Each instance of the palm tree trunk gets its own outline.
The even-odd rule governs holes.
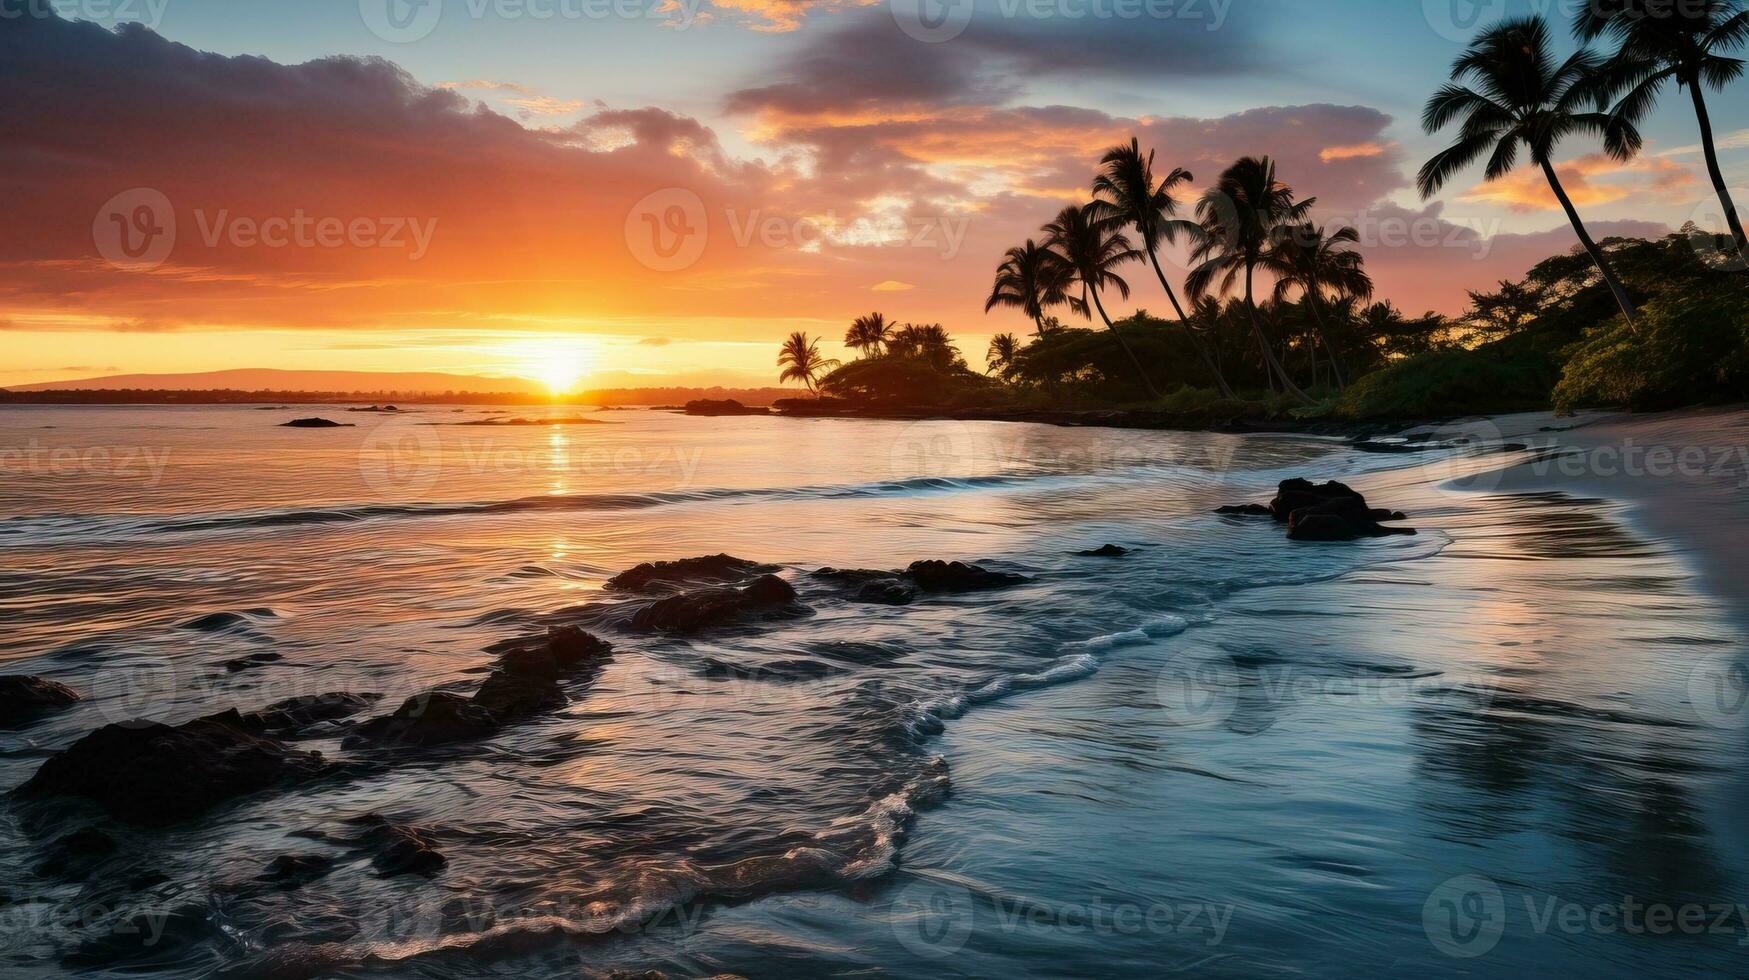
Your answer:
[[[1336,348],[1330,341],[1321,312],[1321,301],[1315,296],[1311,296],[1310,301],[1314,315],[1318,342],[1324,346],[1334,382],[1339,391],[1346,388],[1346,375],[1341,365],[1340,357]]]
[[[1283,389],[1307,405],[1315,404],[1314,399],[1292,381],[1274,353],[1260,324],[1254,299],[1253,280],[1253,266],[1248,262],[1246,268],[1245,300],[1253,333],[1261,348],[1266,364],[1266,373],[1273,373],[1281,382]]]
[[[1632,304],[1604,254],[1588,233],[1576,209],[1564,189],[1551,163],[1544,159],[1540,164],[1551,187],[1570,220],[1583,246],[1597,267],[1630,325],[1635,322],[1636,312]]]
[[[1203,343],[1190,326],[1189,321],[1173,289],[1166,278],[1157,259],[1155,247],[1151,243],[1147,248],[1148,255],[1155,272],[1173,307],[1181,327],[1216,384],[1223,397],[1229,399],[1236,398],[1235,394],[1209,354]]]
[[[1136,354],[1127,341],[1116,328],[1104,310],[1096,287],[1089,286],[1089,290],[1095,306],[1107,327],[1113,334],[1133,365],[1151,397],[1157,400],[1162,397]]]
[[[1749,240],[1746,240],[1744,228],[1724,179],[1719,163],[1709,114],[1699,79],[1692,79],[1687,82],[1698,119],[1705,159],[1709,174],[1724,209],[1727,224],[1734,239],[1739,256],[1744,263],[1749,264]]]

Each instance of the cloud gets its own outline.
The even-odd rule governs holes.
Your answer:
[[[870,287],[871,291],[880,292],[903,292],[915,289],[914,285],[909,283],[893,280],[887,280]]]
[[[1715,136],[1715,150],[1724,151],[1742,149],[1749,149],[1749,128]],[[1701,154],[1704,150],[1704,145],[1697,143],[1677,147],[1659,152],[1657,157],[1668,157]]]
[[[638,339],[637,344],[641,346],[660,347],[664,347],[673,343],[672,339],[664,337],[647,337]]]
[[[1597,152],[1555,165],[1557,175],[1576,208],[1609,204],[1631,197],[1668,203],[1682,203],[1686,195],[1699,181],[1692,167],[1661,157],[1640,157],[1625,164]],[[1524,166],[1496,181],[1480,184],[1460,195],[1459,201],[1492,203],[1520,213],[1562,210],[1540,167]]]

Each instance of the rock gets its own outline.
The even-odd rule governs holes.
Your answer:
[[[1224,515],[1273,517],[1274,513],[1269,506],[1258,504],[1246,504],[1244,505],[1231,505],[1218,508],[1215,513]]]
[[[88,734],[65,750],[49,758],[17,792],[26,797],[69,796],[89,799],[117,818],[141,824],[164,825],[197,816],[221,804],[252,793],[313,778],[329,768],[319,753],[293,751],[276,741],[250,733],[246,721],[234,710],[173,726],[158,723],[110,724]]]
[[[14,728],[35,720],[43,715],[67,708],[81,700],[81,696],[69,686],[41,677],[28,675],[0,675],[0,729]]]
[[[45,859],[37,868],[38,876],[78,881],[88,876],[95,866],[116,852],[118,845],[112,835],[93,827],[84,827],[60,838],[47,847]]]
[[[637,611],[631,621],[632,628],[643,631],[691,634],[751,619],[764,619],[807,615],[811,611],[798,601],[794,588],[776,575],[765,575],[743,588],[714,588],[689,591],[662,598]]]
[[[1405,519],[1402,513],[1370,507],[1362,495],[1343,484],[1333,481],[1320,485],[1297,479],[1283,482],[1270,506],[1276,520],[1286,522],[1289,539],[1304,541],[1348,541],[1360,538],[1416,533],[1413,529],[1384,527],[1380,521]]]
[[[1107,544],[1099,548],[1081,551],[1076,553],[1079,557],[1120,558],[1130,554],[1131,550],[1112,544]]]
[[[606,588],[624,591],[649,592],[665,588],[670,589],[689,584],[724,583],[740,583],[755,575],[775,571],[774,567],[723,554],[683,559],[641,564],[610,579],[606,584]]]
[[[295,419],[281,424],[282,427],[320,429],[344,427],[354,427],[350,424],[336,422],[324,418],[315,417],[311,418]]]
[[[1356,540],[1363,536],[1359,529],[1341,516],[1329,514],[1311,514],[1300,518],[1290,524],[1288,533],[1289,539],[1316,542],[1339,542]]]
[[[371,814],[353,821],[368,827],[355,843],[359,849],[371,853],[373,866],[385,877],[409,873],[429,876],[441,871],[447,864],[447,859],[437,848],[437,843],[428,831],[415,827],[391,823],[376,814]]]
[[[492,712],[499,723],[561,708],[567,703],[556,674],[517,672],[500,669],[492,673],[473,696],[472,702]]]
[[[257,880],[271,882],[287,889],[293,889],[326,876],[335,869],[335,858],[323,855],[281,855],[271,862]]]
[[[260,710],[243,715],[243,720],[250,730],[282,737],[298,733],[320,722],[337,720],[349,717],[367,708],[380,699],[380,695],[333,692],[323,694],[294,697],[275,702]]]
[[[976,565],[961,562],[917,561],[908,566],[905,575],[922,591],[953,593],[999,589],[1030,581],[1024,576],[1011,573],[990,571]]]
[[[273,652],[258,652],[225,661],[227,671],[234,673],[277,662],[283,660],[283,655]]]
[[[500,718],[486,707],[458,694],[442,691],[432,691],[410,697],[391,715],[379,717],[360,724],[345,741],[348,746],[368,743],[403,746],[429,746],[489,736],[501,726]]]
[[[685,414],[692,416],[729,416],[766,415],[770,414],[769,409],[761,407],[749,407],[733,399],[719,400],[700,399],[687,402],[684,407]]]

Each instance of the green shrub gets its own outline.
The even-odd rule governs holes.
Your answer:
[[[1355,381],[1337,403],[1336,414],[1352,419],[1408,419],[1546,409],[1558,369],[1552,357],[1538,351],[1491,345],[1473,350],[1438,350],[1401,360]]]
[[[1697,291],[1669,290],[1645,305],[1632,328],[1619,316],[1596,330],[1571,349],[1564,374],[1554,391],[1555,406],[1563,411],[1596,406],[1624,406],[1639,411],[1749,399],[1749,294],[1740,275],[1734,284],[1722,276],[1718,288]]]

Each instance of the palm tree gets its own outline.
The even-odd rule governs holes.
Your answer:
[[[1364,256],[1346,246],[1359,245],[1360,235],[1353,227],[1343,227],[1329,234],[1320,226],[1308,222],[1286,229],[1277,244],[1286,268],[1278,279],[1274,291],[1274,299],[1280,303],[1292,289],[1299,289],[1312,311],[1319,342],[1328,354],[1337,386],[1342,389],[1347,383],[1339,352],[1329,339],[1324,320],[1323,306],[1326,299],[1339,301],[1345,298],[1367,300],[1373,295],[1374,283],[1364,268]]]
[[[780,382],[801,381],[811,391],[815,391],[819,376],[838,365],[839,361],[825,359],[818,350],[817,341],[812,340],[803,332],[795,332],[788,337],[781,347],[777,362],[784,369],[780,374]]]
[[[1034,321],[1037,335],[1045,334],[1044,311],[1051,306],[1066,305],[1085,316],[1085,303],[1067,293],[1074,281],[1074,273],[1057,253],[1028,239],[1023,246],[1009,249],[996,272],[992,292],[986,303],[986,313],[998,306],[1017,308]]]
[[[1575,17],[1574,33],[1588,43],[1606,35],[1617,42],[1618,49],[1605,70],[1606,83],[1612,91],[1627,90],[1612,115],[1635,126],[1649,113],[1664,83],[1671,80],[1689,91],[1699,126],[1706,165],[1740,255],[1749,261],[1749,242],[1720,168],[1704,87],[1720,89],[1744,74],[1745,62],[1725,54],[1749,43],[1749,12],[1740,0],[1592,0],[1580,5]],[[1633,132],[1618,127],[1617,131],[1624,138]],[[1631,149],[1640,148],[1636,137]]]
[[[1019,343],[1012,333],[1001,333],[992,338],[986,356],[986,361],[990,370],[1006,377],[1012,373],[1019,350]]]
[[[924,360],[942,372],[951,369],[960,356],[945,328],[939,324],[907,324],[896,330],[889,342],[889,352],[895,356]]]
[[[1195,179],[1189,171],[1176,167],[1162,180],[1156,181],[1153,170],[1154,154],[1151,150],[1144,156],[1135,137],[1126,145],[1113,146],[1105,154],[1092,185],[1094,200],[1091,206],[1095,219],[1119,227],[1133,227],[1186,336],[1225,397],[1232,398],[1233,392],[1189,322],[1184,309],[1162,270],[1157,254],[1160,242],[1175,243],[1180,231],[1193,231],[1190,223],[1176,218],[1177,202],[1171,193],[1174,188]]]
[[[1559,140],[1576,131],[1605,135],[1605,148],[1617,159],[1626,160],[1639,139],[1630,122],[1601,111],[1578,111],[1587,98],[1597,102],[1601,91],[1595,83],[1603,62],[1593,53],[1581,49],[1563,62],[1555,62],[1547,20],[1536,17],[1505,21],[1478,37],[1453,65],[1450,82],[1426,103],[1423,127],[1432,134],[1461,119],[1463,125],[1458,140],[1428,161],[1419,172],[1418,185],[1424,199],[1432,196],[1456,174],[1488,153],[1485,179],[1493,182],[1515,169],[1521,144],[1529,150],[1531,160],[1538,164],[1586,250],[1630,323],[1636,312],[1605,255],[1591,237],[1559,179],[1551,159]],[[1475,89],[1460,83],[1469,77]]]
[[[1260,348],[1266,371],[1288,392],[1309,405],[1314,400],[1292,381],[1276,356],[1261,325],[1254,296],[1254,273],[1259,267],[1279,276],[1287,271],[1277,247],[1283,227],[1303,222],[1317,199],[1296,203],[1293,189],[1277,180],[1275,164],[1268,158],[1245,157],[1227,169],[1196,206],[1202,224],[1193,260],[1199,263],[1187,279],[1186,287],[1194,301],[1203,298],[1218,281],[1220,294],[1231,294],[1242,277],[1244,302],[1253,335]]]
[[[1048,246],[1060,256],[1083,286],[1084,292],[1131,362],[1151,397],[1158,399],[1160,394],[1133,349],[1113,324],[1098,295],[1101,286],[1110,286],[1127,300],[1129,293],[1128,284],[1113,270],[1120,265],[1140,257],[1125,235],[1093,220],[1087,207],[1072,205],[1064,208],[1052,222],[1044,226]],[[1081,312],[1086,313],[1085,298]]]
[[[846,347],[861,351],[864,357],[879,355],[889,340],[894,327],[881,313],[877,312],[855,319],[846,333],[844,343]]]

